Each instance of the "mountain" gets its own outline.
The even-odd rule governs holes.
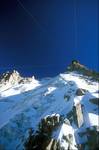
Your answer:
[[[99,87],[98,83],[99,79],[99,74],[93,71],[91,71],[87,68],[79,63],[78,61],[74,60],[72,62],[64,73],[60,73],[58,76],[51,78],[45,78],[38,81],[35,77],[24,78],[16,71],[4,73],[0,78],[0,150],[23,150],[21,149],[30,150],[94,150],[99,148],[99,122],[98,124],[99,118]]]

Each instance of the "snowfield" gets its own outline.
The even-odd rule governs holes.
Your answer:
[[[89,100],[92,98],[99,98],[99,87],[98,82],[94,81],[93,81],[87,77],[82,75],[75,72],[67,72],[69,73],[64,73],[57,76],[53,78],[50,78],[46,80],[37,81],[37,80],[33,78],[32,80],[26,83],[18,83],[12,86],[8,84],[4,87],[0,86],[0,150],[20,150],[24,149],[24,143],[28,135],[28,129],[33,128],[35,131],[38,127],[38,124],[42,118],[43,118],[48,115],[51,115],[55,113],[65,116],[73,109],[73,106],[75,106],[80,103],[82,105],[84,124],[83,126],[79,127],[73,123],[71,125],[67,125],[63,123],[59,130],[54,133],[53,138],[56,134],[57,139],[61,142],[61,146],[65,148],[67,150],[67,144],[63,139],[62,141],[62,136],[65,135],[72,134],[73,136],[72,149],[75,150],[78,148],[74,145],[79,144],[84,142],[82,141],[86,141],[86,137],[79,137],[78,133],[84,131],[86,127],[97,126],[99,125],[99,120],[98,111],[99,113],[98,105],[93,104]],[[80,96],[79,96],[75,94],[78,88],[80,89],[81,88],[86,90],[85,94]]]

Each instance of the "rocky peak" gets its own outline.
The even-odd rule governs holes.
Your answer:
[[[69,66],[67,68],[68,71],[76,71],[82,74],[83,75],[90,77],[93,79],[98,80],[99,82],[99,73],[98,73],[95,71],[89,69],[85,66],[81,64],[80,63],[78,60],[73,60]]]
[[[74,69],[74,71],[87,70],[87,69],[84,65],[80,64],[78,60],[73,60],[69,66],[68,69],[69,70],[73,71]]]
[[[74,141],[73,132],[72,134],[70,133],[69,135],[68,130],[71,130],[71,126],[69,120],[67,118],[63,118],[60,114],[51,114],[53,115],[48,115],[41,119],[41,123],[40,121],[38,132],[37,130],[36,134],[31,131],[29,133],[29,137],[26,142],[25,145],[25,149],[28,150],[32,149],[35,150],[65,150],[75,150],[73,149],[77,150],[76,145],[74,145]],[[56,130],[57,132],[57,133],[62,131],[62,134],[59,133],[59,135],[57,139],[53,133],[55,133]],[[61,144],[61,141],[66,144],[66,148],[65,146]],[[63,132],[64,127],[65,129]]]
[[[0,78],[0,82],[5,84],[9,82],[12,84],[13,84],[20,81],[21,77],[18,71],[14,70],[11,72],[7,72],[3,74],[2,75]]]

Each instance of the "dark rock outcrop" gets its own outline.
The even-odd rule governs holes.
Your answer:
[[[65,100],[68,101],[70,100],[70,95],[65,94],[64,97]]]
[[[59,145],[59,141],[57,141],[57,140],[52,138],[50,142],[46,148],[45,150],[60,150]]]
[[[50,116],[50,115],[47,116],[42,119],[41,120],[40,124],[39,125],[39,130],[34,134],[30,132],[29,137],[25,144],[25,149],[28,150],[60,150],[59,148],[59,144],[57,140],[52,138],[51,136],[53,131],[60,125],[61,121],[61,116],[58,114],[54,114]]]
[[[83,65],[78,62],[80,61],[74,60],[73,60],[71,64],[68,66],[67,70],[70,71],[76,71],[82,74],[92,78],[93,79],[98,80],[99,82],[99,73],[98,73],[95,71],[93,71],[89,69]]]
[[[80,64],[79,61],[75,60],[74,59],[67,69],[70,71],[80,71],[87,70],[87,68],[83,65]]]
[[[54,131],[62,127],[63,123],[64,124],[68,126],[70,126],[71,126],[69,120],[65,118],[65,119],[62,120],[60,115],[58,114],[52,114],[54,115],[44,117],[41,121],[39,125],[39,130],[35,133],[33,134],[31,131],[29,134],[29,138],[27,140],[25,144],[25,149],[28,150],[66,150],[66,149],[63,145],[63,148],[59,139],[55,139],[52,135],[53,131]],[[67,143],[68,150],[74,150],[72,149],[73,141],[73,136],[72,134],[68,134],[64,133],[61,138],[61,140]],[[67,126],[67,130],[68,130],[68,128]],[[66,133],[66,130],[65,131]]]
[[[88,146],[90,150],[99,149],[99,127],[95,126],[91,127],[93,128],[87,128],[87,134],[88,142]]]
[[[99,105],[99,98],[93,98],[89,100],[90,102],[94,104]]]
[[[98,150],[99,148],[99,126],[92,126],[88,128],[87,127],[85,131],[78,133],[80,137],[86,136],[87,137],[87,141],[84,143],[78,145],[78,150],[82,150],[86,149],[86,146],[88,150]]]
[[[41,124],[40,122],[39,126],[42,131],[42,132],[47,133],[51,133],[52,132],[54,128],[58,126],[61,120],[61,118],[59,114],[54,114],[50,116],[51,115],[49,115],[41,120]]]
[[[75,96],[81,96],[86,94],[84,93],[88,92],[84,89],[78,88],[75,94],[77,95]]]
[[[73,114],[73,110],[71,110],[67,115],[67,117],[71,124],[72,124],[72,123],[74,119]]]

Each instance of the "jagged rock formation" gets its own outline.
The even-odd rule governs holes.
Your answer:
[[[1,75],[0,78],[0,84],[4,84],[5,85],[9,83],[13,85],[16,84],[20,83],[18,84],[24,84],[30,82],[31,83],[34,79],[35,81],[35,77],[34,76],[30,77],[22,77],[19,73],[18,71],[14,70],[11,72],[7,72]]]
[[[83,65],[78,62],[80,61],[74,60],[73,60],[71,64],[68,66],[67,70],[70,71],[78,71],[78,72],[83,74],[84,75],[91,77],[94,79],[99,81],[99,73],[96,72],[88,69],[88,68]]]
[[[30,84],[30,88],[32,84],[38,84],[36,83],[40,84],[39,83],[35,78],[34,76],[30,77],[22,77],[18,71],[14,70],[12,72],[8,72],[4,73],[0,76],[0,89],[1,91],[6,90],[12,87],[13,86],[21,85]],[[24,91],[24,88],[21,90]]]
[[[34,135],[30,133],[28,141],[25,144],[25,146],[26,150],[34,149],[35,150],[49,150],[53,149],[57,150],[59,146],[58,143],[59,145],[58,141],[52,138],[51,137],[52,133],[55,129],[56,127],[57,129],[61,121],[61,116],[58,114],[54,114],[50,116],[50,115],[44,117],[39,124],[39,126],[38,131]]]
[[[61,120],[61,118],[59,114],[55,114],[51,115],[50,117],[50,115],[42,119],[40,125],[39,125],[42,131],[45,133],[47,132],[48,133],[49,132],[50,133],[53,129],[54,128],[58,125],[59,125],[59,124]]]
[[[15,84],[17,82],[18,83],[22,78],[19,73],[15,70],[12,72],[8,72],[3,74],[0,78],[0,83],[8,84],[6,83],[10,82],[11,84]]]
[[[37,134],[31,134],[30,132],[29,137],[25,144],[25,149],[28,150],[57,150],[74,150],[74,149],[76,150],[76,145],[73,145],[73,133],[66,134],[65,132],[69,133],[68,132],[69,126],[71,129],[71,126],[69,120],[65,118],[64,120],[59,114],[52,114],[54,115],[45,116],[41,121],[39,125],[39,130],[35,133]],[[63,128],[62,125],[63,122],[63,127],[64,125],[67,130],[68,131],[63,132],[63,134],[62,134],[60,139],[52,138],[52,136],[53,132]],[[62,146],[61,141],[65,141],[64,142],[66,145],[66,147]]]
[[[79,61],[75,60],[74,59],[68,68],[68,69],[72,71],[75,70],[81,71],[82,70],[88,70],[85,66],[80,64]]]

